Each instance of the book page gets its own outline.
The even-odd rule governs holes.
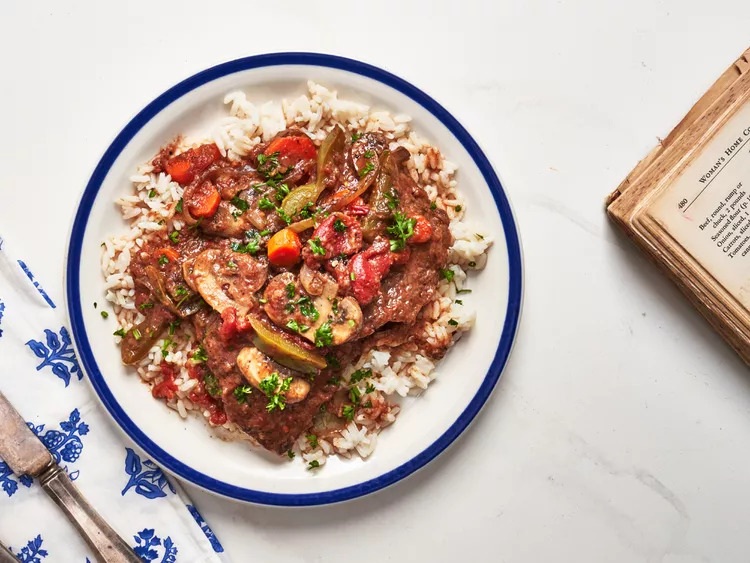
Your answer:
[[[730,293],[746,308],[750,310],[750,103],[745,103],[718,131],[666,190],[661,193],[647,211],[648,215],[656,221]]]

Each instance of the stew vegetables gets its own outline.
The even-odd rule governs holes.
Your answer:
[[[170,157],[167,148],[152,164],[184,187],[183,197],[173,210],[184,226],[148,241],[131,262],[136,306],[146,319],[123,335],[121,350],[123,363],[138,364],[160,338],[167,344],[177,326],[191,327],[196,340],[188,364],[190,377],[197,380],[189,399],[209,412],[213,425],[232,421],[269,450],[285,453],[302,432],[339,427],[356,415],[360,398],[340,392],[341,368],[374,346],[395,346],[412,341],[421,345],[420,310],[434,298],[441,271],[446,265],[451,238],[446,212],[431,206],[427,194],[412,179],[405,167],[410,155],[403,147],[392,151],[381,133],[348,134],[337,125],[319,146],[301,131],[290,127],[237,162],[224,159],[215,145],[207,144]],[[174,369],[163,361],[161,382],[152,388],[153,397],[171,399],[176,391]]]

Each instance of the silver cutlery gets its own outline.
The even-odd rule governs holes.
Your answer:
[[[108,563],[136,563],[140,561],[125,541],[116,533],[84,498],[62,468],[55,461],[50,453],[3,394],[0,392],[0,456],[16,475],[27,474],[38,479],[42,488],[62,510],[94,552],[100,561]],[[5,556],[0,549],[0,562],[5,563]],[[7,561],[14,561],[12,553]]]

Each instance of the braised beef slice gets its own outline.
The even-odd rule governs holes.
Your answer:
[[[367,336],[388,322],[405,323],[413,323],[421,309],[434,298],[440,270],[446,266],[451,240],[451,235],[448,227],[449,221],[446,213],[441,209],[430,210],[430,201],[425,191],[419,187],[405,170],[400,170],[394,181],[394,187],[399,195],[401,210],[409,216],[421,215],[429,220],[432,228],[432,237],[428,243],[410,245],[411,257],[405,265],[393,267],[383,281],[378,296],[363,309],[364,321],[360,336]]]

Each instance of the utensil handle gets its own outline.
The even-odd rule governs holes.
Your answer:
[[[8,548],[0,543],[0,563],[18,563],[18,560]]]
[[[54,501],[63,511],[95,553],[100,561],[107,563],[137,563],[141,561],[127,544],[84,498],[64,471],[58,465],[53,465],[39,477],[41,486]]]

